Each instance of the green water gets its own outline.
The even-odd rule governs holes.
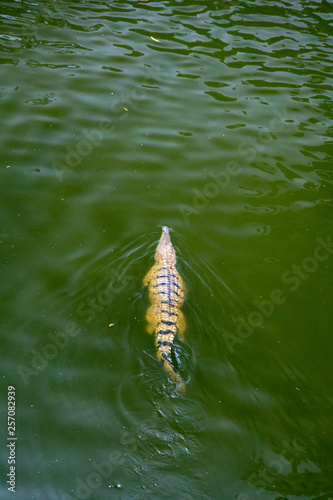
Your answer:
[[[332,294],[333,227],[332,222],[332,101],[333,4],[326,1],[160,1],[14,1],[0,3],[1,229],[1,499],[233,500],[333,499]],[[178,395],[155,358],[154,340],[146,331],[145,312],[150,302],[141,281],[153,262],[154,251],[163,225],[168,225],[178,258],[178,269],[189,291],[183,309],[187,321],[186,342],[176,341],[173,354],[187,387],[185,396]],[[7,420],[7,386],[15,387],[15,494],[8,490],[9,456]]]

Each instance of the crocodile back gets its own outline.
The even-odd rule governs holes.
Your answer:
[[[179,388],[182,387],[182,393],[184,384],[179,374],[175,372],[171,356],[172,345],[176,334],[182,339],[185,328],[185,322],[184,317],[180,309],[184,303],[185,287],[183,281],[176,268],[176,255],[170,239],[169,230],[165,225],[162,230],[162,234],[155,253],[155,263],[144,279],[144,285],[149,286],[149,294],[151,305],[147,312],[146,317],[148,323],[147,327],[148,333],[155,333],[155,340],[157,351],[157,359],[163,363],[165,369],[173,380],[178,383]]]

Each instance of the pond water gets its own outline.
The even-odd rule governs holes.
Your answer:
[[[2,120],[0,174],[1,212],[1,432],[1,498],[63,500],[100,499],[262,500],[333,499],[332,255],[333,251],[332,201],[333,3],[325,0],[156,1],[14,1],[0,2],[0,111]],[[151,265],[163,224],[170,227],[180,273],[186,283],[187,295],[183,310],[187,325],[184,343],[176,339],[172,353],[186,384],[186,394],[180,396],[156,359],[154,340],[146,331],[145,313],[150,303],[142,281]],[[15,436],[7,430],[8,386],[15,399]]]

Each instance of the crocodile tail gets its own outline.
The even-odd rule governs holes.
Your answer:
[[[165,353],[159,353],[160,360],[162,361],[164,369],[170,376],[170,377],[176,384],[177,390],[180,394],[184,394],[186,390],[186,386],[185,383],[182,378],[179,374],[175,372],[173,365],[171,361]]]

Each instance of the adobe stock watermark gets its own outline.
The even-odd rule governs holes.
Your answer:
[[[192,202],[190,205],[181,203],[178,208],[187,224],[190,222],[190,216],[198,214],[209,205],[210,201],[214,199],[224,190],[228,187],[233,177],[238,176],[242,171],[242,164],[245,160],[242,159],[238,160],[232,160],[227,163],[223,169],[211,171],[208,175],[210,179],[204,186],[202,190],[193,187],[192,194],[193,192]],[[253,162],[256,158],[258,153],[263,153],[264,149],[275,139],[275,135],[283,130],[286,126],[285,122],[287,114],[286,107],[283,110],[273,109],[273,115],[267,128],[259,131],[255,137],[249,136],[238,145],[237,152],[239,157],[243,157],[248,162]]]
[[[75,481],[75,486],[72,494],[63,493],[60,500],[87,500],[105,481],[110,482],[113,474],[117,467],[125,466],[126,460],[130,461],[130,454],[134,453],[137,449],[139,440],[143,442],[146,439],[150,439],[150,434],[151,430],[156,428],[157,421],[155,413],[151,418],[144,419],[137,428],[131,431],[124,431],[121,436],[120,443],[126,447],[122,452],[118,450],[110,452],[106,459],[99,462],[95,461],[90,462],[92,470],[83,480],[82,477],[77,477]],[[107,486],[121,488],[120,484],[110,484]]]
[[[60,500],[85,500],[89,498],[94,491],[102,485],[103,481],[109,479],[116,468],[125,464],[125,455],[119,451],[111,451],[104,461],[98,462],[94,460],[91,463],[92,471],[83,479],[80,477],[76,477],[75,486],[73,490],[74,494],[63,493]]]
[[[107,135],[108,138],[110,133],[116,130],[116,122],[101,122],[95,127],[88,130],[83,130],[79,139],[74,143],[65,146],[66,153],[62,161],[53,161],[51,165],[59,182],[62,182],[65,174],[72,171],[76,168],[92,153],[94,149],[100,146]],[[149,86],[159,81],[161,77],[161,71],[159,67],[153,68],[146,68],[146,74],[140,86],[134,89],[128,94],[123,94],[116,98],[114,98],[110,107],[110,115],[117,119],[117,122],[125,120],[130,112],[136,109],[141,101],[146,98]]]
[[[135,276],[123,276],[114,271],[111,276],[111,281],[107,286],[101,289],[94,295],[92,295],[83,300],[76,308],[76,313],[83,318],[85,318],[85,323],[90,323],[95,318],[97,313],[101,313],[105,307],[111,305],[113,297],[125,290],[130,282],[136,279]]]
[[[269,298],[253,301],[254,308],[248,313],[246,318],[240,316],[236,318],[237,326],[235,334],[224,331],[223,337],[230,353],[235,353],[235,345],[241,344],[252,335],[256,328],[262,327],[264,321],[272,316],[278,306],[282,305],[286,300],[286,293],[289,291],[293,292],[297,290],[305,280],[318,269],[321,263],[327,260],[333,252],[333,245],[332,236],[328,235],[325,239],[318,237],[316,238],[317,246],[315,247],[312,255],[307,257],[298,265],[294,264],[282,274],[281,278],[282,286],[271,291]]]
[[[29,385],[30,377],[34,377],[41,373],[47,366],[49,362],[55,359],[61,351],[63,351],[68,344],[71,338],[75,337],[81,333],[81,331],[76,322],[72,321],[67,324],[64,330],[56,333],[50,332],[47,335],[49,342],[44,345],[40,350],[34,349],[30,350],[31,356],[29,366],[22,364],[18,364],[18,372],[25,386]]]
[[[232,160],[226,164],[225,168],[217,172],[211,172],[208,174],[212,181],[207,182],[201,191],[197,188],[193,188],[192,193],[193,191],[192,205],[179,204],[179,209],[186,223],[189,223],[191,215],[198,215],[200,211],[207,207],[211,200],[217,197],[221,192],[224,189],[229,185],[232,176],[237,176],[241,171],[241,167],[238,161]]]
[[[283,448],[277,457],[270,461],[266,467],[262,462],[259,466],[258,470],[254,472],[246,479],[249,486],[256,488],[255,495],[261,495],[266,490],[272,487],[277,478],[282,475],[284,478],[286,473],[296,461],[300,461],[300,458],[306,449],[302,446],[295,439],[291,442],[284,440],[282,443]],[[237,500],[252,500],[253,497],[244,492],[236,496]]]
[[[70,339],[79,335],[82,331],[75,321],[68,322],[63,331],[53,333],[52,331],[47,334],[48,342],[38,350],[33,348],[30,352],[31,356],[30,361],[28,365],[22,364],[18,364],[18,372],[23,381],[24,385],[28,385],[30,378],[38,375],[48,366],[49,362],[54,360],[68,346]],[[113,271],[111,280],[109,284],[94,295],[89,297],[80,303],[76,309],[76,313],[80,316],[84,317],[86,323],[91,322],[95,317],[97,313],[101,313],[106,306],[111,304],[114,296],[122,292],[127,286],[129,282],[135,278],[132,276],[122,276]]]

